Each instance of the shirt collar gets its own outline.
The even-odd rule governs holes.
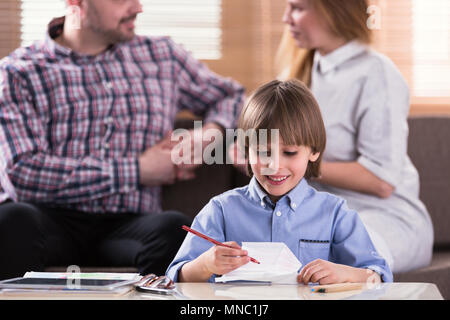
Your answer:
[[[58,37],[58,36],[62,34],[65,18],[65,16],[52,19],[48,25],[47,31],[44,43],[45,48],[50,55],[54,57],[61,56],[70,56],[72,50],[61,45],[57,43],[54,39]]]
[[[283,201],[284,198],[286,198],[290,207],[294,212],[298,208],[308,192],[309,188],[309,184],[307,183],[306,179],[302,178],[300,182],[289,192],[285,195],[278,201]],[[260,185],[255,176],[253,176],[250,181],[248,188],[249,194],[251,199],[257,202],[262,204],[267,203],[273,204],[268,195],[263,189]]]
[[[266,199],[271,202],[271,201],[267,194],[260,185],[255,176],[253,176],[250,181],[248,188],[248,189],[250,196],[254,201],[263,203]]]
[[[314,62],[320,73],[324,74],[337,67],[346,61],[368,50],[368,46],[356,40],[354,40],[349,42],[328,54],[323,56],[316,50],[314,57]]]
[[[54,58],[59,57],[69,57],[75,60],[79,63],[87,63],[91,62],[95,60],[102,60],[111,57],[115,54],[122,58],[122,55],[119,49],[120,44],[112,45],[104,52],[95,56],[83,54],[78,53],[71,49],[61,45],[55,41],[58,36],[62,34],[65,21],[65,16],[52,19],[48,25],[48,27],[45,39],[44,45],[48,53]]]

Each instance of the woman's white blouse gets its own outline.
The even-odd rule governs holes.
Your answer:
[[[385,213],[404,224],[419,237],[426,237],[426,242],[432,241],[433,237],[432,225],[427,210],[419,198],[419,180],[418,173],[407,154],[408,125],[407,120],[409,109],[409,89],[401,74],[391,60],[357,41],[352,41],[325,56],[321,56],[319,52],[315,53],[311,88],[320,106],[325,124],[327,135],[327,143],[323,161],[349,162],[356,161],[380,178],[395,187],[395,191],[389,198],[383,199],[370,195],[314,183],[310,184],[318,189],[339,195],[346,199],[350,208],[354,209],[363,215],[365,211]]]

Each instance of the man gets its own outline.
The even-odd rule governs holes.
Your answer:
[[[19,276],[30,270],[41,270],[48,265],[71,265],[136,266],[141,274],[152,273],[163,274],[185,236],[180,226],[191,222],[179,212],[161,212],[160,185],[193,178],[195,165],[175,166],[171,160],[171,148],[175,147],[170,137],[176,113],[184,108],[204,117],[204,130],[232,128],[235,124],[243,98],[243,89],[233,81],[219,77],[166,37],[145,37],[134,35],[134,21],[143,8],[138,0],[68,0],[67,4],[75,9],[64,18],[57,18],[50,23],[46,40],[17,50],[0,62],[0,149],[3,153],[7,177],[0,178],[4,190],[14,185],[12,200],[0,205],[0,278]]]

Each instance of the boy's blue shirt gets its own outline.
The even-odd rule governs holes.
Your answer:
[[[325,192],[319,192],[310,186],[305,179],[301,180],[298,185],[274,204],[260,186],[254,176],[248,185],[243,187],[234,189],[212,198],[209,202],[199,213],[193,221],[192,228],[221,242],[234,241],[240,245],[244,242],[284,242],[297,257],[303,266],[316,259],[321,259],[354,267],[371,269],[380,274],[384,282],[393,282],[393,275],[386,262],[377,252],[365,228],[356,211],[349,209],[343,199]],[[183,264],[193,260],[213,246],[211,243],[190,233],[188,233],[176,256],[168,268],[166,273],[172,280],[177,281],[179,270]],[[214,282],[215,275],[208,280]]]

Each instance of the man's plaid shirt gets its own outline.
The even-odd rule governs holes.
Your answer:
[[[204,122],[215,122],[226,128],[234,127],[242,105],[244,89],[234,81],[218,76],[167,37],[150,37],[136,36],[133,40],[112,46],[97,56],[81,55],[60,45],[52,39],[62,32],[63,20],[50,28],[45,41],[36,42],[32,46],[18,49],[9,56],[0,61],[0,150],[2,157],[7,175],[0,174],[1,187],[19,201],[48,204],[88,212],[124,212],[151,213],[161,211],[160,196],[160,187],[145,187],[139,184],[138,156],[145,150],[158,142],[172,128],[177,112],[185,108],[204,118]]]

